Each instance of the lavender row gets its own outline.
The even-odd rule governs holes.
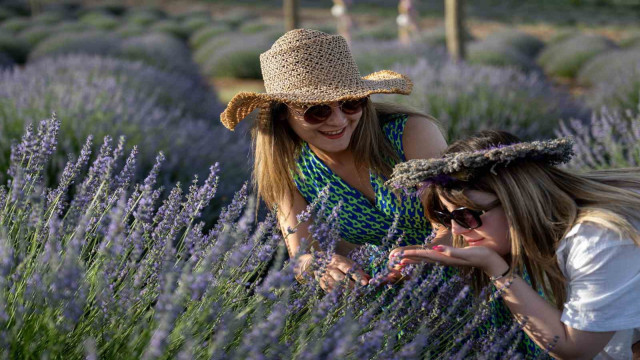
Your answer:
[[[4,129],[0,134],[0,168],[4,172],[8,165],[9,145],[25,125],[47,117],[54,111],[62,123],[62,136],[55,156],[48,168],[49,178],[54,179],[60,173],[69,154],[79,154],[85,138],[91,133],[99,139],[107,135],[117,138],[124,135],[129,143],[140,144],[138,180],[153,166],[158,151],[167,152],[167,160],[163,166],[162,184],[170,187],[178,181],[188,183],[194,174],[206,176],[207,165],[226,157],[223,176],[229,180],[221,191],[224,196],[231,196],[239,187],[237,179],[246,179],[248,170],[248,141],[245,137],[225,131],[217,122],[221,107],[212,91],[197,79],[159,70],[141,63],[106,58],[83,56],[71,56],[54,59],[45,59],[22,69],[0,72],[0,126]],[[7,179],[0,175],[3,183]]]
[[[359,286],[324,294],[313,281],[303,285],[294,282],[292,269],[297,259],[288,259],[273,213],[256,224],[253,198],[245,186],[223,210],[217,223],[207,227],[200,217],[217,193],[219,166],[212,166],[205,181],[194,182],[185,194],[176,186],[167,197],[161,197],[158,182],[163,155],[142,182],[134,182],[136,150],[126,154],[124,143],[106,137],[99,151],[92,155],[90,137],[78,158],[69,160],[57,185],[47,188],[42,174],[56,150],[61,122],[52,118],[26,130],[21,142],[12,147],[9,183],[0,188],[0,348],[1,357],[136,358],[320,359],[325,358],[417,359],[426,356],[503,358],[516,356],[520,326],[509,324],[477,336],[476,332],[488,320],[494,296],[471,297],[464,280],[455,276],[443,281],[442,268],[406,270],[410,278],[398,286]],[[336,244],[339,206],[327,217],[318,216],[311,232],[328,252]],[[386,248],[363,247],[351,256],[359,263],[386,261]],[[329,258],[318,252],[315,265],[321,273]],[[398,236],[392,227],[386,244],[392,247]],[[322,200],[308,208],[308,213],[321,212]],[[70,195],[69,184],[77,183],[75,194]],[[383,271],[372,282],[380,281]]]

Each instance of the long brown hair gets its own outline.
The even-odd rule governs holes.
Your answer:
[[[302,145],[302,141],[287,123],[288,109],[283,103],[275,103],[271,108],[270,115],[254,123],[252,130],[254,157],[253,182],[259,197],[270,207],[280,202],[285,196],[291,196],[296,189],[293,179],[292,173],[297,171],[296,160]],[[364,166],[374,172],[387,177],[391,174],[393,165],[399,161],[397,154],[383,132],[381,120],[391,114],[399,114],[418,115],[433,119],[411,108],[381,103],[375,103],[369,100],[363,110],[362,116],[352,136],[349,146],[354,155],[357,167]]]
[[[555,254],[558,243],[576,223],[592,222],[612,230],[623,236],[627,236],[640,246],[640,233],[632,226],[631,221],[640,221],[640,194],[631,189],[640,190],[640,168],[597,171],[581,174],[533,161],[528,161],[498,167],[476,174],[468,174],[466,180],[445,185],[431,185],[423,195],[428,219],[435,221],[433,210],[442,209],[438,196],[457,205],[482,209],[465,195],[465,190],[476,190],[495,194],[500,201],[509,223],[509,236],[511,244],[510,263],[512,269],[520,269],[524,266],[529,274],[534,289],[542,289],[547,299],[552,299],[558,308],[562,307],[566,297],[566,280],[559,268]],[[475,151],[519,142],[518,138],[508,133],[496,131],[483,131],[475,136],[453,143],[445,153]],[[476,269],[472,270],[475,288],[480,289],[488,283],[486,276]],[[461,236],[454,236],[454,247],[467,246]]]

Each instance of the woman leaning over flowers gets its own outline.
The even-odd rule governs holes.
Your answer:
[[[406,247],[394,250],[390,256],[402,258],[400,266],[424,261],[466,267],[472,272],[477,288],[492,282],[517,321],[524,321],[524,330],[540,347],[551,348],[550,354],[558,358],[631,359],[640,338],[640,169],[625,169],[576,174],[553,166],[569,159],[572,154],[572,142],[568,138],[542,142],[522,143],[514,136],[503,132],[487,131],[450,145],[442,159],[410,161],[396,166],[390,183],[405,188],[422,185],[422,195],[430,220],[452,230],[455,246],[438,245],[428,249]]]
[[[298,224],[296,216],[315,200],[326,186],[331,187],[326,210],[331,211],[341,200],[340,229],[341,239],[327,269],[318,280],[326,291],[345,279],[368,284],[368,275],[358,268],[352,275],[349,270],[355,265],[346,255],[361,243],[379,244],[385,237],[397,213],[399,217],[398,228],[405,233],[406,244],[421,243],[431,231],[429,222],[425,219],[422,205],[418,199],[399,199],[383,184],[396,163],[410,159],[438,157],[447,145],[437,125],[427,116],[400,107],[373,103],[368,95],[379,93],[410,94],[412,82],[403,75],[390,71],[381,71],[361,78],[344,38],[313,30],[299,29],[288,32],[275,42],[260,58],[266,93],[239,93],[230,102],[221,117],[222,123],[231,130],[254,109],[260,110],[252,131],[254,146],[254,181],[258,194],[270,207],[277,205],[279,222],[285,237],[290,256],[294,257],[301,249],[302,238],[309,239],[309,221]],[[299,258],[298,279],[302,279],[313,257],[306,253]],[[311,246],[320,251],[319,244],[312,241]],[[296,228],[296,233],[288,234],[288,228]]]

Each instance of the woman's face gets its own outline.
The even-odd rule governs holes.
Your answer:
[[[511,251],[511,244],[509,240],[509,225],[502,206],[497,206],[480,215],[482,226],[475,229],[468,229],[462,226],[455,221],[451,221],[451,230],[454,235],[460,235],[466,242],[470,246],[484,246],[493,250],[502,256],[508,255]],[[494,194],[473,190],[466,190],[465,195],[473,202],[483,208],[485,208],[498,199]],[[439,197],[441,202],[446,208],[450,212],[461,206],[448,202],[445,198]]]
[[[288,123],[296,134],[314,148],[328,154],[344,151],[348,148],[352,135],[362,116],[363,111],[361,107],[353,113],[346,113],[342,111],[338,102],[328,103],[331,108],[331,114],[323,121],[317,124],[307,122],[304,118],[304,114],[305,108],[294,105],[288,105],[290,111],[288,111]]]

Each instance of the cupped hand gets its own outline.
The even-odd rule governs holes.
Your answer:
[[[333,254],[330,262],[322,273],[316,272],[316,278],[319,282],[322,289],[328,292],[334,290],[341,282],[346,280],[346,286],[353,288],[358,281],[361,285],[367,285],[371,277],[367,274],[352,260],[344,256],[337,254]]]
[[[480,269],[491,276],[504,272],[508,265],[504,259],[497,253],[493,250],[486,247],[480,246],[457,248],[451,246],[437,245],[430,249],[421,247],[406,247],[395,249],[390,254],[390,259],[392,262],[397,258],[401,259],[399,263],[400,268],[410,264],[417,264],[427,262],[455,266],[460,266],[475,267]]]

